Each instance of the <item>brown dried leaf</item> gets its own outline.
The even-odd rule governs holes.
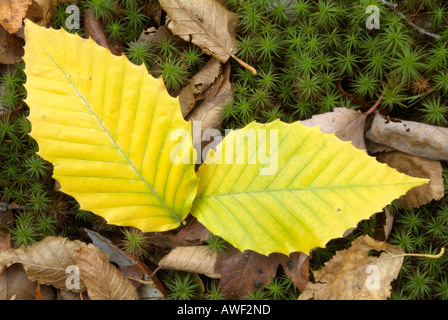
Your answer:
[[[223,120],[222,111],[222,107],[233,100],[233,94],[230,81],[230,63],[226,63],[223,68],[222,75],[218,77],[214,83],[202,94],[201,99],[198,99],[199,103],[195,107],[186,117],[186,121],[201,121],[201,133],[208,129],[215,128],[219,128]]]
[[[26,18],[42,26],[44,26],[50,21],[51,17],[51,13],[52,1],[50,0],[32,0],[32,2],[28,9],[28,10],[26,14]]]
[[[397,247],[384,242],[377,241],[367,236],[358,237],[349,249],[338,251],[334,257],[321,269],[314,272],[315,283],[309,283],[303,293],[299,296],[299,300],[315,299],[316,300],[385,300],[390,296],[391,290],[391,282],[398,276],[404,257],[404,253],[400,247]],[[369,252],[373,250],[381,252],[380,256],[369,256]]]
[[[189,246],[187,247],[179,247],[175,248],[168,254],[159,261],[159,266],[163,269],[172,269],[189,272],[203,274],[211,278],[219,278],[220,274],[215,272],[215,267],[217,256],[216,254],[212,254],[206,246]]]
[[[335,133],[336,137],[343,141],[351,141],[355,147],[362,150],[366,150],[366,146],[364,137],[364,133],[366,117],[361,112],[346,108],[335,108],[333,112],[326,113],[312,116],[312,118],[300,122],[307,127],[320,126],[320,130],[324,133]]]
[[[7,31],[1,26],[0,27],[0,64],[14,64],[20,61],[21,61],[21,56],[17,54],[21,52],[14,52],[16,47],[15,45],[11,45],[11,40],[14,39],[14,41],[21,41],[15,37],[11,38],[11,34],[10,36]]]
[[[427,159],[410,155],[399,151],[376,155],[377,160],[384,163],[400,172],[413,177],[425,178],[430,179],[430,183],[409,190],[406,194],[397,201],[400,208],[407,209],[412,209],[428,203],[435,199],[437,201],[444,197],[444,182],[442,176],[442,166],[439,161]]]
[[[298,252],[292,252],[289,257],[282,254],[281,264],[286,274],[291,280],[296,287],[301,291],[305,290],[305,288],[308,282],[309,274],[309,256],[304,253]]]
[[[77,265],[80,271],[80,278],[85,284],[90,299],[95,300],[138,300],[139,298],[136,288],[133,285],[121,272],[110,263],[107,257],[96,250],[86,247],[82,247],[76,251],[75,256]]]
[[[118,44],[113,42],[109,40],[104,30],[103,24],[99,20],[93,16],[88,9],[84,14],[84,29],[87,35],[95,41],[99,45],[110,50],[113,54],[118,56],[122,55],[122,48]]]
[[[201,100],[196,105],[194,109],[190,112],[186,118],[187,121],[191,121],[193,124],[192,130],[193,136],[193,145],[198,155],[198,164],[203,160],[211,147],[218,144],[223,139],[219,131],[217,131],[220,127],[223,120],[222,107],[233,100],[233,93],[231,88],[231,84],[229,80],[230,74],[230,63],[226,63],[224,66],[222,75],[205,91]],[[211,137],[204,135],[204,132],[210,129],[215,129]],[[213,139],[220,139],[216,141],[212,143]]]
[[[182,89],[179,95],[179,102],[181,106],[182,114],[185,118],[192,109],[193,109],[197,101],[203,99],[203,95],[206,90],[214,83],[216,79],[221,73],[222,66],[220,62],[215,58],[211,58],[199,71],[197,74],[192,77],[188,85]]]
[[[0,277],[0,300],[9,300],[13,298],[16,300],[34,300],[35,298],[36,283],[28,279],[23,268],[20,264],[14,264],[6,269]]]
[[[34,300],[38,299],[45,300],[55,300],[55,295],[53,291],[49,286],[41,285],[38,287],[38,283],[29,279],[28,278],[23,268],[20,264],[13,264],[12,266],[8,267],[4,273],[0,277],[0,300]],[[37,296],[37,287],[39,289],[39,293]]]
[[[210,231],[203,226],[197,219],[193,217],[184,228],[181,229],[174,238],[173,241],[177,243],[185,241],[189,241],[193,242],[197,241],[202,242],[208,239],[211,235]]]
[[[0,254],[5,251],[11,248],[11,246],[10,233],[8,232],[1,233],[0,231]],[[0,212],[0,219],[5,215],[7,214],[12,216],[12,213],[7,211],[3,212]],[[6,266],[0,265],[0,277],[5,270],[6,270]]]
[[[371,127],[366,134],[366,138],[376,143],[385,145],[393,148],[399,151],[416,156],[430,159],[443,161],[448,160],[448,128],[435,126],[411,121],[397,120],[392,120],[384,117],[376,113]]]
[[[29,6],[32,2],[32,0],[0,0],[0,24],[10,33],[16,33],[22,26],[22,21],[25,16]]]
[[[220,273],[221,277],[220,282],[222,291],[231,299],[241,299],[262,286],[266,286],[270,284],[276,275],[278,267],[280,264],[296,286],[302,291],[308,279],[308,260],[307,256],[300,253],[292,253],[289,257],[283,254],[275,253],[266,256],[247,249],[244,253],[231,246],[225,253],[218,256],[215,268],[215,272]]]
[[[66,281],[71,274],[66,272],[67,267],[75,264],[75,260],[73,257],[74,251],[83,247],[95,247],[90,244],[88,245],[78,240],[72,241],[59,237],[47,237],[42,240],[30,246],[25,249],[23,246],[17,249],[10,249],[0,253],[0,265],[9,266],[15,263],[21,263],[23,266],[29,279],[35,281],[39,280],[44,284],[48,284],[63,290],[67,290]],[[86,289],[81,281],[79,289],[74,288],[73,291],[80,292]]]
[[[235,38],[238,15],[228,10],[217,0],[202,1],[188,0],[159,0],[160,5],[167,13],[171,19],[171,23],[168,26],[174,34],[178,35],[186,41],[190,41],[202,48],[204,52],[215,57],[224,64],[229,59],[230,55],[235,53],[236,49],[236,45]]]

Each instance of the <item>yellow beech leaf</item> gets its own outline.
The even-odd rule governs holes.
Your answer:
[[[172,150],[184,146],[193,153],[191,139],[182,139],[183,144],[169,138],[174,130],[181,129],[190,134],[190,126],[182,117],[178,100],[168,95],[162,79],[151,78],[144,66],[137,66],[128,61],[125,56],[115,56],[92,40],[87,40],[61,30],[45,29],[27,20],[25,30],[26,45],[25,50],[27,103],[30,108],[31,136],[39,143],[39,155],[54,165],[54,178],[60,183],[62,191],[74,197],[84,209],[104,217],[111,224],[134,226],[144,231],[163,231],[177,227],[189,213],[197,188],[197,180],[194,170],[194,163],[172,158]]]
[[[331,239],[341,237],[346,230],[355,226],[361,220],[366,219],[413,187],[427,183],[426,179],[413,178],[380,163],[348,142],[341,141],[333,134],[324,134],[316,127],[307,127],[299,123],[287,124],[278,120],[267,124],[252,123],[241,130],[231,131],[219,145],[208,153],[204,164],[198,170],[199,182],[198,193],[192,208],[192,214],[211,232],[221,236],[242,251],[249,249],[267,255],[273,252],[280,252],[288,255],[295,251],[307,253],[314,247],[323,247]]]

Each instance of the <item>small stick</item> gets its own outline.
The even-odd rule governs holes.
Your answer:
[[[154,285],[154,282],[151,280],[144,280],[132,277],[127,277],[129,276],[125,277],[130,280],[138,282],[142,284],[150,285]]]
[[[30,210],[31,208],[31,206],[14,206],[10,204],[2,202],[0,202],[0,211],[2,207],[3,208],[11,210]]]
[[[411,19],[406,16],[397,9],[398,4],[394,3],[390,3],[390,2],[385,0],[381,0],[382,3],[387,6],[393,9],[400,17],[406,21],[417,30],[420,34],[424,34],[434,38],[436,39],[440,39],[441,37],[440,35],[432,33],[421,27],[412,22]]]
[[[378,106],[381,102],[384,96],[384,93],[381,94],[381,95],[374,105],[367,111],[362,115],[366,116],[370,114],[375,111]]]

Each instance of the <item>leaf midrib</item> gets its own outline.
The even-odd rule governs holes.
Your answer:
[[[267,193],[265,194],[274,193],[290,192],[313,191],[327,190],[342,189],[368,188],[380,187],[395,186],[411,185],[416,183],[414,182],[405,182],[403,183],[380,184],[374,185],[362,185],[340,186],[314,187],[308,188],[287,189],[269,190],[262,190],[246,191],[226,193],[216,194],[199,195],[195,198],[198,199],[219,197],[241,195],[246,194],[250,194]]]
[[[39,37],[36,36],[37,41],[46,54],[63,75],[70,85],[75,92],[84,104],[88,110],[94,117],[97,122],[106,134],[110,140],[116,147],[118,149],[122,156],[131,167],[135,173],[145,184],[152,193],[157,199],[165,208],[179,223],[182,219],[173,212],[161,198],[156,191],[148,182],[143,176],[141,172],[137,168],[132,161],[123,150],[119,144],[114,139],[109,131],[104,125],[98,116],[93,110],[90,105],[83,96],[78,90],[69,77],[60,66],[58,63],[39,40]],[[157,97],[158,100],[160,96],[160,93]],[[121,100],[120,102],[120,109],[121,107]]]

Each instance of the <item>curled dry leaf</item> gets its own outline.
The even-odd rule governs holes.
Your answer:
[[[438,201],[444,197],[444,183],[442,175],[442,166],[440,161],[432,160],[407,154],[402,152],[397,151],[395,152],[385,153],[377,155],[377,160],[387,164],[391,167],[396,169],[400,172],[415,177],[430,179],[430,183],[416,187],[410,190],[402,197],[397,202],[400,207],[407,210],[426,204],[434,200]]]
[[[66,285],[67,278],[72,274],[66,271],[68,266],[75,265],[75,260],[73,257],[75,250],[84,247],[92,247],[99,252],[102,252],[90,244],[88,245],[78,240],[72,241],[59,237],[47,237],[42,240],[26,248],[22,247],[15,249],[9,249],[0,254],[0,265],[9,266],[15,263],[21,263],[23,266],[29,279],[33,281],[40,280],[42,284],[47,284],[63,290],[69,290]],[[74,288],[70,290],[78,292],[82,292],[85,288],[81,280],[79,289]]]
[[[14,264],[8,267],[4,266],[0,266],[0,300],[32,300],[37,299],[37,295],[36,291],[38,285],[35,281],[31,281],[27,276],[21,264]],[[10,235],[9,233],[0,234],[0,253],[10,249],[11,248]],[[39,296],[45,300],[50,300],[54,299],[54,293],[49,286],[40,286]],[[0,212],[0,216],[5,213]]]
[[[190,41],[202,48],[204,52],[215,57],[224,64],[236,50],[236,43],[235,38],[238,15],[228,10],[217,0],[202,1],[188,0],[159,0],[160,4],[170,17],[171,21],[168,26],[174,34],[178,35],[186,41]]]
[[[222,69],[222,73],[214,82],[210,84],[203,81],[196,83],[196,87],[201,87],[205,88],[208,84],[207,90],[205,91],[195,98],[197,103],[192,111],[186,116],[186,120],[191,121],[201,121],[201,130],[202,132],[208,129],[221,127],[220,126],[223,120],[222,111],[222,106],[229,103],[233,100],[233,93],[231,89],[230,76],[231,69],[230,68],[230,63],[226,63]]]
[[[324,133],[335,133],[336,136],[343,141],[351,141],[355,147],[362,150],[366,150],[366,146],[365,142],[364,133],[366,117],[361,112],[346,108],[335,108],[333,112],[326,113],[312,116],[312,118],[300,122],[304,125],[309,127],[320,126],[321,131]]]
[[[192,129],[193,133],[193,145],[198,155],[199,162],[204,159],[205,159],[210,147],[217,145],[222,139],[221,133],[218,130],[223,120],[222,107],[233,100],[233,94],[230,81],[230,64],[228,61],[223,68],[222,73],[210,87],[201,95],[201,99],[198,100],[193,110],[186,116],[186,120],[193,123]],[[204,134],[208,129],[211,136]],[[210,139],[217,139],[215,141]]]
[[[187,86],[183,88],[179,95],[179,101],[181,106],[182,114],[185,118],[189,112],[193,109],[197,101],[203,99],[203,93],[214,83],[217,78],[221,73],[222,66],[220,62],[215,58],[211,58],[199,71],[199,72],[192,77]]]
[[[86,247],[82,247],[75,252],[76,264],[80,271],[80,278],[85,284],[89,297],[93,300],[138,300],[139,298],[136,288],[133,285],[117,268],[111,264],[105,255],[91,248]]]
[[[0,0],[0,24],[10,33],[16,33],[22,26],[22,21],[26,14],[29,6],[32,2],[32,0]]]
[[[220,274],[215,272],[215,267],[217,256],[216,254],[212,254],[206,246],[189,246],[187,247],[179,247],[175,248],[163,258],[159,262],[159,266],[164,269],[172,269],[189,272],[203,274],[211,278],[219,278]]]
[[[409,154],[430,159],[443,161],[448,160],[448,128],[435,126],[417,122],[385,118],[377,113],[373,119],[371,127],[366,134],[366,138],[376,143],[385,145],[393,148],[399,151]]]
[[[377,241],[367,236],[358,237],[349,249],[338,251],[334,257],[320,270],[314,272],[315,283],[309,283],[303,293],[299,296],[299,300],[315,299],[316,300],[383,300],[389,298],[391,291],[391,283],[398,275],[405,255],[401,248],[389,244],[385,242]],[[372,250],[382,253],[378,256],[368,256]]]
[[[52,2],[51,0],[32,0],[32,2],[30,5],[26,14],[26,18],[42,26],[44,26],[49,22],[51,18],[51,14]]]
[[[23,268],[20,264],[15,264],[5,269],[7,270],[0,276],[0,300],[33,300],[36,298],[36,294],[37,282],[29,280]]]

